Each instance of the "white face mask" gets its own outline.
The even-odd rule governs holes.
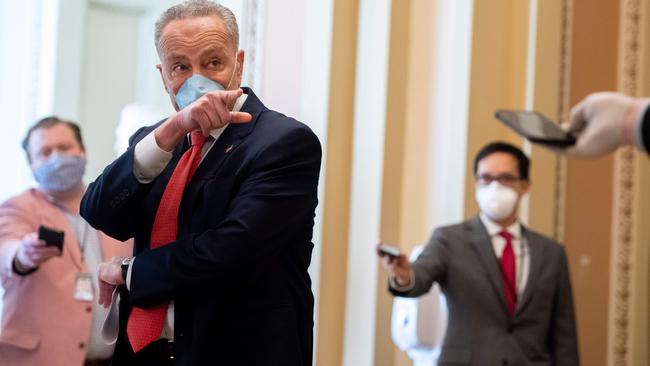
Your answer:
[[[486,186],[479,186],[476,190],[476,199],[482,212],[490,218],[495,221],[503,220],[512,214],[517,204],[519,198],[517,192],[512,188],[502,185],[496,181],[493,182]]]

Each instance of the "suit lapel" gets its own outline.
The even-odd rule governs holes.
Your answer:
[[[503,308],[504,312],[507,312],[507,305],[505,301],[503,285],[503,280],[500,267],[491,242],[491,239],[485,228],[478,217],[477,217],[467,223],[470,234],[469,236],[473,247],[475,250],[488,275],[489,280],[492,285],[493,289]]]
[[[515,315],[516,315],[523,311],[526,306],[530,301],[534,292],[537,281],[534,280],[539,278],[542,268],[542,259],[544,255],[544,247],[538,243],[532,235],[522,226],[522,239],[527,241],[525,242],[529,252],[530,264],[530,268],[524,292],[519,300],[518,298]]]
[[[251,114],[252,118],[251,122],[243,124],[231,124],[225,129],[220,137],[216,140],[208,153],[197,169],[186,189],[183,197],[196,197],[202,187],[201,183],[207,178],[216,174],[228,156],[232,155],[237,148],[253,130],[258,120],[260,115],[265,108],[261,102],[249,88],[242,88],[248,96],[244,104],[241,109],[242,112],[247,112]]]

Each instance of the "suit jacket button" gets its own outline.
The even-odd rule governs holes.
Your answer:
[[[509,364],[508,360],[507,359],[503,359],[502,364],[504,366],[508,366]]]
[[[84,342],[80,342],[79,344],[79,348],[82,349],[86,348],[85,347],[85,343]]]
[[[513,325],[508,325],[507,330],[508,333],[512,333],[514,328]]]

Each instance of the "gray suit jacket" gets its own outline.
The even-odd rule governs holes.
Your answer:
[[[416,297],[429,291],[434,281],[439,283],[446,298],[450,317],[438,365],[579,365],[573,298],[567,261],[564,248],[554,241],[523,227],[522,234],[526,238],[530,255],[530,271],[527,284],[522,296],[518,299],[514,316],[509,316],[505,301],[500,267],[488,234],[480,219],[476,218],[462,223],[437,229],[428,244],[412,266],[415,276],[414,288],[404,293],[390,289],[397,296]]]

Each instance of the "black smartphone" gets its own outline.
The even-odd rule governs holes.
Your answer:
[[[56,246],[62,253],[63,249],[64,237],[64,232],[54,229],[43,226],[40,226],[38,230],[38,238],[46,242],[46,246]]]
[[[398,247],[382,243],[377,247],[378,253],[382,256],[388,256],[392,258],[398,258],[401,252]]]
[[[552,121],[540,113],[534,111],[512,110],[501,109],[496,111],[495,117],[524,137],[532,142],[560,147],[567,147],[575,144],[576,138],[572,135],[564,130],[556,123]]]

